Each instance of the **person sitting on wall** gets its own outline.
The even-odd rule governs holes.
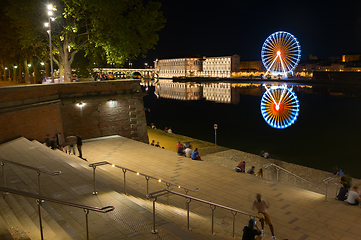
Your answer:
[[[152,129],[156,129],[156,125],[155,127],[154,123],[151,123],[151,127]]]
[[[166,126],[164,130],[166,132],[168,132],[168,128]]]
[[[357,186],[353,186],[351,191],[349,191],[347,199],[347,202],[351,205],[359,205],[359,204],[361,200],[361,199],[358,193],[358,189]]]
[[[338,175],[339,173],[339,169],[337,165],[334,166],[332,171],[334,175]]]
[[[179,140],[176,146],[178,147],[176,148],[178,148],[182,146],[182,144]]]
[[[152,146],[155,146],[155,140],[151,140],[153,141],[149,144]]]
[[[201,158],[198,151],[198,148],[195,148],[195,150],[193,150],[191,157],[193,160],[201,160]]]
[[[191,147],[189,147],[185,149],[185,155],[187,158],[191,158],[193,150],[192,151]]]
[[[168,133],[173,133],[171,127],[168,129]]]
[[[236,172],[240,172],[244,173],[245,171],[245,161],[241,161],[237,166],[235,169]]]
[[[271,157],[270,156],[268,152],[265,152],[263,156],[266,160],[267,159]]]
[[[265,157],[264,156],[265,151],[263,149],[260,154],[261,157]]]
[[[263,178],[263,170],[261,167],[258,172],[256,174],[257,177],[259,177]]]
[[[185,154],[185,153],[184,149],[182,145],[181,144],[178,148],[178,151],[177,152],[179,156],[184,156]]]
[[[189,142],[185,142],[184,145],[184,149],[191,148],[191,144]]]
[[[344,169],[342,168],[340,168],[339,171],[339,176],[342,177],[345,175]]]
[[[247,173],[253,175],[255,175],[254,169],[255,171],[255,166],[252,166],[251,169],[248,170]]]
[[[158,141],[155,145],[155,147],[160,147],[159,143]]]
[[[347,199],[346,195],[348,192],[348,190],[351,186],[351,180],[352,180],[348,173],[344,173],[346,174],[342,177],[341,176],[340,182],[343,186],[340,188],[339,193],[336,198],[338,200],[339,200],[343,201]]]

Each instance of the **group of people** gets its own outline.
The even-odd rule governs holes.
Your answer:
[[[266,159],[270,158],[270,154],[267,152],[263,150],[262,150],[260,154],[260,156],[265,158]]]
[[[110,80],[114,80],[115,78],[114,74],[112,72],[108,73],[102,72],[98,72],[94,73],[94,81]]]
[[[79,157],[82,158],[82,138],[80,135],[72,136],[68,136],[66,139],[66,143],[67,144],[63,145],[59,143],[59,139],[55,136],[54,136],[51,138],[49,138],[49,134],[47,134],[45,138],[45,143],[47,147],[49,147],[54,150],[58,149],[63,151],[65,150],[65,153],[67,153],[71,154],[71,151],[73,151],[73,154],[76,155],[75,153],[75,149],[74,145],[77,145],[77,148],[79,153]],[[68,145],[68,149],[65,149],[63,148]]]
[[[179,141],[178,140],[177,147],[177,152],[179,156],[184,156],[188,158],[190,158],[194,160],[201,160],[201,158],[198,151],[198,148],[195,148],[193,151],[191,144],[189,142],[185,142],[184,145]]]
[[[270,217],[267,211],[267,209],[269,206],[267,202],[263,199],[262,200],[261,194],[257,194],[256,196],[256,200],[254,201],[252,205],[252,209],[257,211],[257,218],[260,220],[261,224],[261,231],[256,224],[257,223],[254,218],[249,220],[249,224],[243,228],[243,235],[242,240],[255,240],[256,235],[257,236],[256,240],[261,240],[264,235],[265,237],[264,224],[267,224],[269,226],[272,236],[272,240],[276,240],[276,238],[274,232],[274,228]]]
[[[342,186],[339,191],[339,193],[336,197],[337,200],[344,201],[351,205],[359,205],[359,204],[361,200],[358,190],[358,187],[356,186],[352,186],[352,179],[347,172],[344,172],[344,173],[339,182],[343,185]]]
[[[164,147],[161,147],[159,143],[160,142],[156,142],[155,144],[155,140],[151,140],[153,141],[149,144],[152,146],[159,147],[159,148],[163,148],[164,150]]]
[[[261,167],[257,173],[255,173],[255,166],[253,166],[246,172],[249,174],[254,175],[259,177],[263,177],[263,170]],[[245,161],[241,161],[237,166],[235,169],[236,173],[237,172],[245,173]]]
[[[172,129],[170,128],[172,127],[167,128],[169,127],[165,127],[164,130],[164,132],[169,133],[173,133]],[[155,125],[153,124],[155,123],[151,123],[151,128],[153,129],[157,129]]]

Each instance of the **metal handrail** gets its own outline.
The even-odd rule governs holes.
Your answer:
[[[124,174],[124,192],[126,195],[126,172],[128,171],[134,173],[138,175],[144,176],[147,181],[147,195],[149,192],[149,179],[153,179],[159,181],[157,182],[162,182],[166,183],[167,189],[169,189],[170,185],[176,186],[176,187],[184,189],[184,190],[187,194],[189,190],[195,192],[199,191],[199,188],[192,189],[170,182],[142,173],[114,164],[111,163],[106,161],[105,161],[89,164],[90,165],[88,166],[93,168],[93,174],[94,188],[93,195],[97,194],[96,188],[95,171],[97,166],[107,165],[111,165],[113,167],[121,168]],[[169,198],[167,198],[167,205],[169,202]]]
[[[43,173],[49,175],[57,175],[61,174],[61,171],[55,171],[51,172],[44,170],[42,170],[38,168],[30,166],[15,162],[1,158],[0,157],[0,162],[3,163],[5,162],[10,164],[15,165],[32,170],[38,172]]]
[[[0,160],[2,168],[4,184],[4,187],[6,187],[6,180],[5,167],[5,163],[6,163],[29,169],[37,172],[38,178],[38,188],[39,186],[38,194],[41,194],[41,182],[40,177],[41,173],[42,173],[53,176],[61,174],[61,171],[54,171],[52,172],[44,170],[30,166],[15,162],[11,161],[6,159],[0,158]]]
[[[327,201],[327,197],[328,189],[327,191],[328,185],[331,181],[332,182],[336,185],[336,195],[337,197],[338,188],[339,184],[340,184],[338,179],[337,178],[329,177],[328,178],[321,180],[325,183],[326,187],[325,196],[325,201]]]
[[[39,220],[39,224],[41,239],[44,239],[43,235],[43,231],[41,215],[41,211],[40,207],[44,201],[44,200],[55,203],[83,209],[85,213],[86,221],[86,229],[87,239],[89,240],[88,223],[88,217],[89,211],[93,211],[101,213],[106,213],[114,210],[114,206],[107,206],[102,208],[71,202],[52,198],[40,195],[22,191],[5,187],[0,187],[0,192],[5,192],[32,198],[37,199],[38,211]]]
[[[257,216],[256,215],[245,212],[239,210],[215,203],[198,198],[184,194],[180,193],[167,189],[162,189],[164,190],[157,191],[146,195],[149,199],[153,201],[153,228],[152,233],[156,233],[157,231],[155,228],[155,203],[157,199],[157,197],[165,195],[174,194],[183,197],[185,197],[186,201],[187,217],[187,227],[190,231],[191,230],[189,226],[189,204],[192,200],[200,202],[206,204],[210,205],[212,212],[212,225],[211,230],[213,235],[214,233],[214,211],[217,207],[225,209],[231,211],[231,212],[233,216],[233,238],[235,234],[235,217],[238,213],[249,216],[249,217],[253,218],[257,218]]]
[[[287,174],[289,174],[296,178],[298,178],[304,182],[308,183],[311,187],[311,185],[325,192],[326,191],[315,184],[295,174],[277,165],[273,163],[269,163],[262,166],[264,167],[266,171],[268,167],[271,166],[275,166],[277,171],[277,182],[279,179],[278,180],[279,174],[279,170],[283,170]]]

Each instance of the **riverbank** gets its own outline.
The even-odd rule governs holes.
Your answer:
[[[215,147],[213,143],[208,142],[177,134],[170,134],[158,129],[152,129],[148,127],[148,135],[150,141],[154,140],[160,142],[160,146],[172,151],[177,152],[177,148],[176,145],[178,141],[184,142],[187,141],[191,143],[193,148],[197,147],[201,156],[203,161],[209,161],[228,168],[233,169],[242,161],[246,161],[246,171],[255,165],[256,172],[261,168],[263,169],[265,178],[276,181],[277,177],[276,168],[272,166],[265,169],[264,165],[272,163],[277,165],[302,178],[314,184],[316,186],[309,186],[308,182],[303,182],[301,179],[292,177],[291,174],[288,174],[284,171],[280,170],[278,180],[280,183],[290,185],[296,187],[321,193],[325,187],[323,180],[330,177],[335,179],[335,183],[341,178],[335,175],[331,172],[324,171],[312,168],[275,159],[266,159],[258,155],[245,152],[220,146]],[[336,185],[331,182],[328,189],[329,191],[329,196],[334,196],[336,189]],[[353,178],[353,185],[361,187],[361,183],[360,179]]]

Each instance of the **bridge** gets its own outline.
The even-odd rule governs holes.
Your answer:
[[[155,69],[151,68],[142,69],[122,68],[93,68],[94,73],[95,72],[101,72],[110,73],[114,74],[115,78],[118,79],[139,79],[143,80],[148,79],[153,79],[157,78],[157,74],[155,73]]]

